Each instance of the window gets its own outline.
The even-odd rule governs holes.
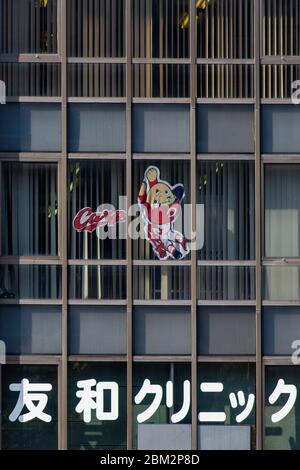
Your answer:
[[[68,148],[69,152],[80,152],[99,153],[103,152],[112,153],[126,152],[126,117],[125,106],[121,104],[100,104],[96,103],[80,104],[75,104],[71,103],[68,108]]]
[[[191,315],[189,306],[174,306],[156,305],[155,308],[152,306],[135,306],[133,313],[133,353],[136,355],[187,355],[191,354]]]
[[[292,355],[295,350],[295,346],[294,342],[295,340],[298,348],[299,335],[298,333],[300,326],[300,311],[299,306],[286,305],[280,306],[272,305],[272,306],[263,306],[263,354],[266,356],[290,356],[292,361]]]
[[[68,95],[71,97],[96,97],[106,97],[119,98],[124,97],[126,93],[125,88],[126,81],[125,74],[125,66],[122,64],[89,64],[73,63],[68,65]]]
[[[61,299],[61,267],[53,265],[0,265],[0,298],[7,299]]]
[[[284,380],[285,384],[295,386],[299,396],[300,379],[298,368],[289,366],[271,366],[266,368],[265,377],[266,375],[265,402],[265,450],[299,450],[300,447],[298,429],[299,417],[299,397],[287,416],[277,422],[272,422],[271,416],[280,410],[286,403],[287,394],[281,394],[274,404],[269,404],[269,397],[274,391],[280,379]]]
[[[197,11],[198,57],[205,58],[224,59],[228,58],[245,59],[253,57],[254,42],[253,25],[254,18],[253,15],[253,0],[234,1],[228,0],[219,0],[217,1],[209,0],[204,2],[197,2],[198,6]]]
[[[68,450],[103,450],[107,449],[116,450],[126,450],[126,369],[125,365],[116,363],[113,364],[99,363],[74,362],[69,364],[68,379]],[[91,410],[91,416],[87,423],[84,419],[83,413],[75,412],[80,399],[75,396],[78,390],[78,382],[94,379],[97,383],[102,382],[115,382],[118,386],[118,402],[117,411],[118,417],[114,420],[98,420],[95,410]],[[111,412],[111,396],[109,391],[105,392],[104,411]]]
[[[204,204],[205,218],[205,225],[204,248],[199,252],[201,260],[250,260],[255,258],[255,211],[254,166],[253,162],[233,161],[222,161],[210,162],[200,161],[198,168],[197,179],[198,203]]]
[[[148,419],[142,423],[138,423],[138,416],[146,410],[153,401],[153,394],[148,394],[140,404],[133,403],[134,439],[134,448],[141,449],[175,449],[179,450],[191,448],[191,407],[190,405],[185,414],[177,425],[172,424],[171,416],[181,410],[184,402],[191,403],[191,398],[190,393],[184,395],[184,381],[191,381],[190,374],[190,368],[189,364],[175,363],[157,363],[155,364],[135,364],[133,375],[133,396],[135,397],[141,389],[145,379],[150,380],[151,384],[159,385],[163,391],[161,402],[156,412]],[[167,382],[172,383],[173,387],[173,405],[168,407],[166,400],[166,388]],[[180,427],[180,431],[178,436],[176,436],[176,428]]]
[[[283,0],[263,0],[263,42],[263,56],[300,56],[300,47],[298,34],[300,23],[300,5],[299,0],[281,1]]]
[[[141,185],[144,179],[144,174],[148,167],[155,166],[160,170],[160,179],[167,182],[172,187],[178,184],[183,184],[185,192],[185,196],[181,203],[182,212],[180,217],[175,222],[178,226],[178,231],[180,231],[188,238],[189,233],[183,233],[185,228],[189,224],[184,224],[185,218],[188,219],[190,212],[188,205],[190,204],[190,181],[189,162],[181,160],[179,161],[172,161],[171,165],[169,161],[160,160],[162,161],[152,160],[147,162],[141,161],[136,161],[133,168],[133,186],[132,199],[133,203],[138,203],[138,196]],[[146,235],[144,232],[145,225],[141,216],[140,219],[143,225],[136,228],[143,235],[134,241],[133,239],[133,256],[135,260],[142,259],[157,259],[157,258],[149,242],[145,239]],[[137,206],[137,216],[140,210]]]
[[[6,342],[7,354],[15,355],[24,354],[22,355],[37,354],[61,354],[61,306],[57,305],[1,305],[0,314],[1,339]]]
[[[50,63],[0,63],[0,80],[4,81],[6,85],[6,91],[7,97],[31,96],[34,97],[57,97],[61,96],[61,68],[60,64]]]
[[[91,0],[87,2],[86,0],[68,0],[68,6],[67,10],[68,16],[68,56],[73,57],[123,57],[125,53],[125,0]]]
[[[15,365],[4,365],[2,368],[2,450],[54,450],[58,449],[58,398],[57,367],[53,366]],[[18,420],[12,421],[8,418],[15,408],[18,398],[18,392],[12,391],[8,388],[12,384],[20,384],[24,378],[28,379],[30,384],[51,384],[51,390],[46,392],[48,399],[44,412],[51,417],[51,422],[47,422],[37,419],[33,419],[26,422],[21,422]],[[28,411],[25,406],[20,413],[24,414]]]
[[[117,305],[84,305],[71,305],[69,309],[68,321],[69,341],[68,346],[69,354],[90,354],[107,355],[126,354],[127,349],[126,338],[127,325],[126,322],[126,307]]]
[[[201,300],[221,300],[226,301],[251,300],[255,300],[255,266],[200,266],[198,269],[199,276],[198,285],[198,298]]]
[[[58,242],[57,238],[58,224],[57,170],[56,164],[18,163],[9,162],[0,164],[2,190],[1,195],[2,256],[36,256],[40,255],[51,256],[58,256]]]
[[[234,64],[208,64],[206,65],[202,64],[198,65],[197,84],[197,96],[200,98],[223,99],[238,99],[245,98],[249,99],[254,98],[254,69],[252,65]]]
[[[58,33],[57,20],[57,14],[58,4],[57,0],[0,0],[0,8],[2,11],[0,27],[0,54],[20,54],[24,53],[31,54],[52,54],[57,53],[57,37]]]
[[[228,104],[217,104],[202,104],[198,105],[197,110],[196,128],[197,148],[197,153],[222,154],[254,154],[254,109],[252,105],[236,104],[232,105]]]
[[[23,102],[19,103],[9,102],[4,106],[0,106],[0,152],[61,152],[61,106],[56,103],[29,103]]]
[[[69,299],[80,299],[84,300],[91,299],[99,300],[108,299],[117,299],[121,300],[126,298],[126,266],[90,266],[86,265],[80,266],[69,266]],[[91,236],[96,236],[95,234]]]
[[[189,0],[133,0],[133,56],[141,58],[185,58],[189,56],[189,32],[186,26],[189,20]]]
[[[198,410],[200,414],[200,427],[198,435],[198,448],[204,450],[237,450],[239,444],[241,449],[248,450],[255,448],[255,402],[248,416],[240,423],[236,422],[236,417],[241,410],[237,407],[236,409],[231,407],[229,394],[236,394],[242,391],[247,400],[250,394],[255,395],[255,368],[254,364],[246,363],[237,364],[229,363],[200,363],[198,366]],[[201,389],[201,383],[222,383],[223,389],[217,392],[209,392]],[[202,413],[224,413],[222,421],[216,422],[212,419],[208,422]],[[231,439],[232,432],[240,430],[241,436],[235,436],[234,440]]]
[[[265,165],[265,252],[265,256],[273,258],[276,257],[300,257],[300,243],[299,220],[300,209],[299,188],[300,166],[284,164],[286,165]],[[286,278],[287,284],[290,282]],[[287,270],[284,274],[288,275]]]
[[[198,309],[198,353],[201,355],[255,355],[255,311],[254,307],[242,306],[219,306],[221,305],[211,306],[201,305]]]
[[[134,298],[144,300],[190,300],[190,268],[186,266],[135,266],[133,272]]]
[[[116,210],[122,209],[122,198],[125,192],[125,163],[119,160],[113,161],[92,161],[86,162],[80,160],[69,163],[69,198],[68,202],[69,212],[69,257],[73,259],[117,259],[125,257],[125,238],[124,233],[122,239],[122,232],[124,224],[115,224],[114,227],[104,227],[99,239],[96,232],[89,233],[85,230],[76,230],[73,225],[73,220],[80,210],[86,208],[90,208],[93,213],[96,213],[98,208],[104,210],[108,205]],[[83,276],[86,271],[82,269],[81,274]],[[82,281],[87,280],[86,277],[82,277]],[[77,276],[81,275],[79,271],[77,270]],[[100,270],[99,277],[94,278],[100,280]],[[82,297],[86,295],[83,290]],[[79,277],[76,278],[80,282]]]

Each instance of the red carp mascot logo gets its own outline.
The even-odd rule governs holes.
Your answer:
[[[154,252],[160,260],[165,260],[169,258],[176,260],[183,259],[189,254],[190,250],[184,236],[178,231],[174,230],[174,223],[181,213],[181,203],[185,196],[183,184],[179,184],[172,186],[167,182],[160,180],[160,172],[157,167],[151,166],[145,172],[144,179],[139,192],[138,201],[145,224],[145,232],[146,238],[152,246]]]

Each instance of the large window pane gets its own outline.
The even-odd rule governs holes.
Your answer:
[[[2,450],[53,450],[58,449],[58,395],[57,368],[53,366],[10,365],[9,365],[2,366]],[[20,392],[10,390],[11,384],[18,384],[21,390],[25,391],[26,384],[22,387],[21,381],[25,379],[29,381],[28,385],[39,384],[40,388],[39,392],[29,391],[27,397],[37,395],[41,393],[46,395],[47,399],[43,413],[47,415],[42,415],[45,420],[40,419],[41,412],[37,412],[37,416],[28,416],[24,422],[20,421],[21,417],[29,412],[26,406],[27,401],[24,397],[21,403],[24,406],[16,407]],[[37,398],[34,402],[28,401],[34,409],[39,403]],[[11,414],[15,411],[20,411],[14,416]],[[43,387],[47,387],[47,391],[43,391]]]
[[[17,102],[9,102],[4,106],[0,106],[0,152],[61,152],[61,105],[57,103]]]
[[[61,298],[61,267],[54,265],[0,265],[0,299],[57,299]]]
[[[198,443],[199,449],[205,450],[237,450],[237,444],[242,445],[244,449],[255,448],[255,436],[256,432],[255,419],[255,368],[254,364],[247,363],[241,364],[219,363],[214,364],[208,363],[201,363],[198,367],[198,409],[199,413],[198,418],[200,422],[200,431],[198,435]],[[237,418],[242,410],[240,406],[231,406],[237,404],[237,393],[241,397],[243,393],[246,403],[249,399],[249,411],[248,415],[241,419]],[[230,438],[232,431],[232,425],[236,431],[240,426],[247,427],[249,432],[245,434],[242,444],[238,438],[232,442]],[[211,426],[217,427],[210,440]],[[216,391],[211,391],[214,387],[210,384],[215,384]]]
[[[74,299],[96,299],[100,300],[105,299],[116,299],[120,300],[126,298],[126,266],[89,266],[70,266],[69,271],[69,298]]]
[[[198,269],[199,274],[198,287],[198,298],[201,300],[225,300],[255,300],[255,266],[200,266]]]
[[[133,394],[134,398],[133,411],[133,417],[134,427],[133,432],[134,444],[134,448],[143,449],[174,449],[181,450],[190,448],[191,440],[190,426],[191,422],[190,365],[178,363],[159,363],[155,364],[135,364],[133,378]],[[158,409],[147,418],[143,414],[153,400],[153,394],[149,394],[141,401],[136,398],[141,390],[145,380],[149,380],[152,384],[160,387],[162,391],[162,398]],[[172,406],[170,406],[170,397],[167,401],[167,387],[172,387],[173,391]],[[175,428],[181,425],[181,438],[174,433]],[[180,410],[184,411],[179,415],[175,416]],[[176,418],[176,425],[174,422],[174,415]]]
[[[262,22],[263,28],[262,32],[263,36],[262,41],[263,47],[262,54],[269,56],[299,56],[300,54],[299,32],[300,22],[300,4],[299,0],[291,0],[287,1],[279,0],[264,0],[262,1],[264,17]]]
[[[68,95],[71,97],[111,97],[113,98],[122,97],[126,95],[125,85],[126,81],[125,76],[125,68],[124,64],[82,64],[69,64],[68,69]]]
[[[289,412],[283,417],[276,415],[286,404],[289,397],[286,393],[281,393],[277,400],[270,402],[270,397],[280,385],[279,381],[282,380],[291,390],[293,394],[292,399],[296,391],[296,397],[299,393],[300,381],[299,369],[296,367],[286,366],[266,367],[265,411],[265,450],[300,450],[299,426],[300,414],[299,399],[297,399]]]
[[[121,57],[125,55],[125,0],[68,0],[67,10],[68,18],[68,55],[72,57]]]
[[[191,314],[189,306],[172,306],[156,305],[154,306],[135,306],[133,313],[133,351],[134,355],[191,355]]]
[[[190,72],[189,65],[181,64],[135,64],[133,67],[133,97],[177,98],[188,98],[190,95]]]
[[[62,349],[61,344],[62,339],[61,326],[62,322],[61,309],[61,305],[1,305],[0,314],[0,322],[1,340],[5,341],[7,354],[16,355],[22,354],[25,355],[36,355],[61,354]]]
[[[96,363],[75,362],[69,364],[68,383],[68,450],[102,450],[106,449],[117,450],[122,450],[126,449],[126,368],[125,364]],[[95,394],[97,384],[99,394],[99,384],[107,387],[107,383],[115,383],[114,393],[110,393],[109,386],[99,397],[97,403],[97,407],[92,409],[87,406],[83,407],[87,412],[81,411],[81,407],[76,410],[77,406],[83,401],[75,394],[82,392],[82,387],[85,381],[91,381],[95,384],[91,386],[92,394]],[[99,417],[99,410],[108,413],[113,410],[114,416],[103,418]],[[116,400],[112,397],[116,397],[116,388],[118,397]],[[92,400],[95,404],[96,397]]]
[[[147,162],[141,161],[135,162],[133,170],[133,184],[132,201],[138,204],[138,197],[145,175],[147,169],[154,166],[160,171],[159,180],[166,183],[169,189],[179,184],[183,185],[185,193],[181,203],[181,212],[178,217],[174,222],[174,229],[181,233],[187,240],[187,246],[189,236],[188,229],[189,225],[188,223],[191,212],[189,207],[190,201],[190,183],[189,162],[181,161],[172,161],[171,165],[169,161],[160,161],[150,160]],[[154,247],[146,238],[150,224],[147,224],[142,216],[139,217],[141,223],[137,228],[137,233],[141,235],[133,241],[133,259],[159,259],[155,253]]]
[[[265,165],[265,256],[270,257],[300,257],[300,231],[299,227],[300,215],[299,181],[300,175],[300,165],[288,165]]]
[[[61,94],[61,68],[60,64],[38,63],[0,63],[0,80],[4,81],[6,85],[6,93],[7,97],[29,96],[44,97],[59,97]]]
[[[154,266],[135,266],[133,272],[134,299],[149,300],[190,300],[190,268],[186,266]]]
[[[133,0],[133,56],[143,58],[185,58],[189,56],[189,32],[188,28],[189,20],[189,0]]]
[[[263,298],[266,300],[278,302],[283,301],[300,301],[300,270],[299,266],[284,266],[265,266],[263,269]]]
[[[236,1],[228,0],[208,0],[196,2],[197,12],[197,35],[198,57],[205,58],[244,58],[244,59],[253,57],[254,42],[253,27],[254,27],[253,0],[240,0]]]
[[[45,255],[54,256],[58,254],[57,241],[58,219],[57,174],[57,166],[53,164],[9,163],[0,164],[1,178],[1,223],[2,233],[1,254],[18,256]]]
[[[125,166],[123,161],[91,161],[87,162],[81,161],[72,162],[69,166],[69,184],[68,182],[69,196],[68,204],[69,212],[69,257],[77,259],[116,259],[125,257],[125,237],[121,238],[121,230],[125,227],[123,223],[118,223],[111,227],[105,227],[100,238],[98,237],[96,228],[91,234],[86,230],[76,230],[73,225],[73,220],[80,210],[86,208],[90,208],[92,213],[96,213],[99,206],[104,205],[111,205],[110,210],[117,210],[122,209],[119,197],[124,196],[125,190]],[[103,206],[101,210],[105,210]]]
[[[58,4],[57,0],[0,0],[0,9],[2,13],[0,17],[0,54],[19,54],[23,53],[40,54],[38,53],[50,54],[57,53],[57,37],[58,33],[57,20],[57,10]]]
[[[250,260],[255,258],[255,201],[254,168],[253,162],[233,161],[204,162],[200,161],[198,168],[197,179],[198,203],[204,204],[205,218],[205,227],[204,246],[200,253],[200,258],[205,260]]]

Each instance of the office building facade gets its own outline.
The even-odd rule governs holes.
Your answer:
[[[2,449],[299,449],[300,375],[297,350],[300,345],[300,131],[300,92],[300,0],[0,0],[0,77],[3,102],[0,106],[0,158],[1,204],[0,235],[0,338],[6,350],[6,363],[1,366],[2,408],[0,441]],[[183,211],[184,229],[176,231],[172,220],[165,235],[154,237],[151,204]],[[144,237],[127,236],[130,227],[145,233]],[[198,233],[196,246],[190,241],[192,231]]]

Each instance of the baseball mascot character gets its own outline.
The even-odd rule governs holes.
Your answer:
[[[164,181],[160,180],[160,172],[157,167],[151,166],[145,172],[144,179],[139,192],[138,200],[145,223],[145,230],[146,238],[151,244],[155,253],[161,261],[169,258],[179,260],[187,256],[190,251],[185,238],[182,234],[174,229],[174,221],[178,218],[181,213],[181,202],[185,196],[184,191],[184,187],[181,183],[173,186]]]

